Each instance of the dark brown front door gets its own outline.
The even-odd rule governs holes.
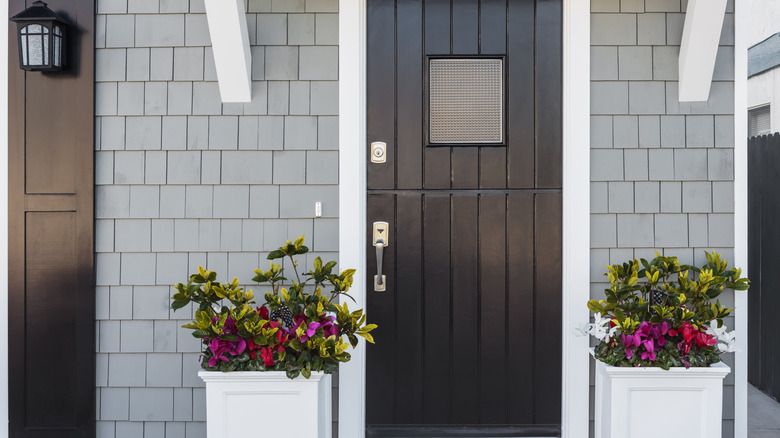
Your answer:
[[[367,208],[369,245],[373,221],[388,221],[390,234],[382,268],[387,277],[386,292],[373,291],[377,262],[374,246],[368,247],[368,313],[379,326],[375,333],[377,344],[368,347],[366,376],[367,436],[556,436],[560,434],[561,379],[561,28],[561,0],[368,0],[368,142],[386,142],[386,163],[372,163],[367,155]]]

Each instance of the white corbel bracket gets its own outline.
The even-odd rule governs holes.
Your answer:
[[[688,0],[679,58],[679,89],[678,99],[682,102],[699,102],[708,100],[726,7],[727,0]]]
[[[222,102],[251,102],[251,56],[244,0],[205,0],[205,6],[220,94]]]

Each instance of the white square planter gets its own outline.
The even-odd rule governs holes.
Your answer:
[[[308,380],[301,376],[292,380],[286,377],[284,372],[277,371],[259,372],[249,371],[227,372],[199,371],[198,375],[206,384],[207,410],[207,438],[223,438],[247,436],[261,436],[276,437],[293,436],[317,438],[330,438],[332,433],[331,412],[331,376],[320,372],[313,372]]]
[[[672,368],[668,371],[655,367],[642,368],[614,367],[596,360],[595,413],[595,438],[708,438],[721,437],[723,379],[730,371],[729,367],[721,362],[705,368]]]

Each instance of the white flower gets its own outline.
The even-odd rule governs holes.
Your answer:
[[[601,313],[596,313],[595,316],[596,321],[593,323],[585,323],[574,329],[576,334],[579,336],[591,335],[600,341],[605,341],[614,335],[617,331],[617,327],[609,327],[610,318],[602,318]]]
[[[590,323],[584,323],[579,326],[574,328],[573,330],[573,334],[577,336],[585,336],[590,334],[592,324]]]
[[[735,331],[727,332],[727,327],[724,323],[719,329],[715,324],[713,327],[710,327],[706,330],[713,334],[719,342],[718,344],[718,348],[721,353],[728,353],[738,351],[737,344],[735,337],[736,335]]]

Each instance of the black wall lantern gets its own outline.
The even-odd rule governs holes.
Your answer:
[[[64,20],[46,6],[48,5],[42,1],[35,1],[31,6],[9,20],[17,23],[18,28],[19,60],[21,69],[31,71],[61,71],[65,60],[65,42],[67,25]]]

